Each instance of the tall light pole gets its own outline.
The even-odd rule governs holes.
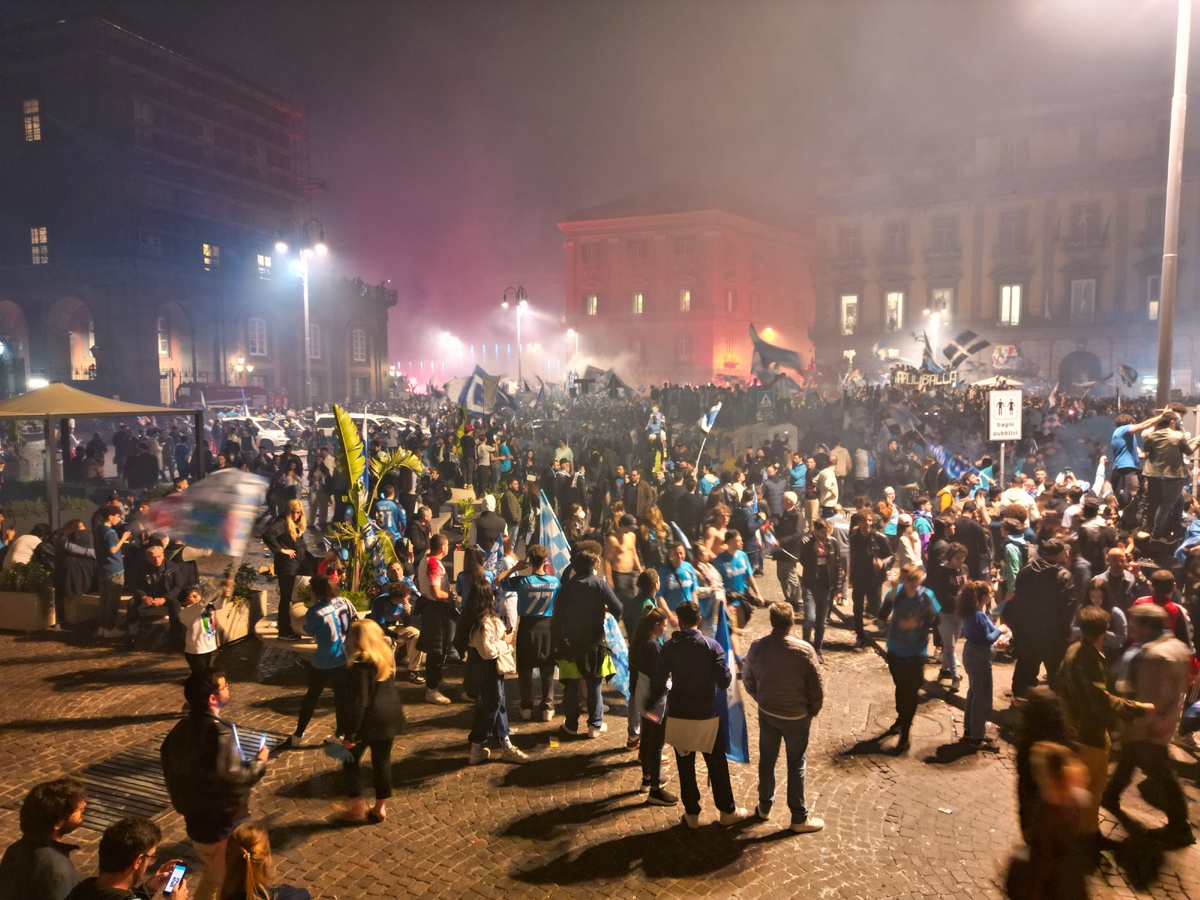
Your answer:
[[[313,407],[311,363],[310,294],[309,281],[309,260],[315,256],[323,256],[329,251],[324,239],[323,227],[318,219],[313,218],[303,223],[297,223],[297,231],[300,244],[299,253],[299,272],[302,283],[304,347],[304,408]],[[281,253],[288,252],[289,247],[286,241],[280,239],[275,246],[277,251]],[[313,421],[315,426],[316,412],[313,408]],[[314,226],[316,236],[314,241]]]
[[[1178,14],[1174,86],[1169,137],[1168,171],[1165,208],[1164,241],[1160,283],[1160,290],[1156,403],[1164,407],[1170,398],[1173,356],[1173,332],[1177,279],[1179,218],[1181,199],[1184,136],[1191,11],[1191,0],[1178,0]]]
[[[510,286],[503,292],[501,306],[505,309],[509,309],[509,296],[512,295],[516,304],[516,339],[518,347],[518,391],[523,383],[523,349],[521,331],[521,322],[523,314],[528,306],[527,295],[523,286],[514,287]]]

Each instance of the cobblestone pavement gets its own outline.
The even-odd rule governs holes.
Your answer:
[[[331,825],[325,818],[339,791],[336,764],[314,746],[278,754],[253,797],[252,810],[269,828],[282,880],[308,886],[318,898],[510,896],[794,896],[847,898],[998,897],[1008,856],[1017,845],[1013,754],[1002,729],[1001,752],[966,756],[954,745],[961,727],[960,699],[948,703],[939,687],[921,705],[911,752],[897,758],[869,742],[892,722],[891,683],[878,652],[853,652],[851,635],[836,612],[826,649],[827,704],[812,730],[808,774],[808,805],[828,823],[822,833],[800,836],[788,833],[782,783],[772,823],[720,828],[706,788],[701,830],[689,832],[678,821],[682,809],[645,806],[635,754],[626,752],[623,707],[614,696],[604,738],[550,744],[557,724],[520,722],[514,741],[533,756],[529,764],[466,766],[470,706],[435,707],[421,703],[421,689],[405,688],[410,723],[394,754],[395,797],[386,823],[355,828]],[[128,653],[78,636],[1,636],[0,756],[8,762],[0,797],[0,839],[5,846],[18,835],[16,805],[30,786],[138,746],[155,748],[179,714],[186,664],[180,656],[152,651]],[[221,659],[234,687],[227,715],[244,726],[290,734],[302,692],[302,673],[287,656],[246,641],[227,647]],[[1116,858],[1109,854],[1094,881],[1095,897],[1200,897],[1200,848],[1154,856],[1136,840],[1126,840]],[[1195,823],[1200,821],[1200,764],[1176,748]],[[188,855],[180,818],[169,809],[157,817],[165,833],[162,853]],[[737,801],[752,810],[756,800],[756,766],[731,765]],[[82,872],[94,871],[97,834],[85,828],[72,835],[84,847],[75,859]],[[1142,822],[1157,826],[1163,818],[1130,789],[1125,805]],[[332,701],[327,694],[308,735],[317,739],[332,729]],[[997,663],[997,709],[1006,710],[1011,668]],[[766,613],[758,613],[749,629],[756,634],[766,630]],[[752,757],[757,758],[753,705],[749,702]],[[1105,827],[1120,841],[1129,835],[1110,820]],[[774,577],[766,577],[767,592],[779,594]]]

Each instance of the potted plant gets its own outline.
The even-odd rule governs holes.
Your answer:
[[[267,592],[257,586],[258,572],[253,566],[243,561],[234,573],[227,570],[220,583],[226,584],[232,573],[233,583],[232,595],[223,606],[216,610],[215,619],[222,644],[246,637],[252,631],[254,623],[266,615]]]
[[[30,632],[42,630],[56,624],[53,600],[52,572],[47,567],[32,562],[25,564],[15,564],[0,572],[0,629]]]

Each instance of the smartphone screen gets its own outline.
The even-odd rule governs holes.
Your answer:
[[[166,883],[163,888],[163,894],[168,897],[172,895],[181,882],[187,870],[187,866],[182,863],[178,863],[174,867]]]

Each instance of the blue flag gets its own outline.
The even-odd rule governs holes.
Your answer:
[[[749,744],[744,705],[741,695],[739,680],[736,675],[736,661],[731,639],[725,604],[718,604],[718,616],[714,638],[725,653],[728,666],[734,675],[728,688],[717,697],[718,714],[725,728],[727,739],[726,757],[732,762],[749,763]]]
[[[616,671],[612,678],[612,684],[627,700],[630,696],[629,680],[629,655],[627,643],[618,626],[616,620],[611,613],[606,613],[605,620],[605,640],[610,652],[610,657]]]
[[[707,435],[713,426],[722,407],[722,402],[718,402],[698,421],[697,426]]]
[[[677,539],[684,547],[686,551],[690,554],[692,549],[690,542],[682,529],[672,520],[671,525]]]
[[[570,550],[568,542],[556,517],[547,497],[543,490],[540,494],[540,526],[541,542],[550,552],[549,559],[554,575],[561,577],[563,573],[570,564]]]
[[[504,563],[503,542],[503,536],[498,536],[492,548],[486,557],[484,563],[484,568],[494,576],[503,572],[506,567]]]
[[[243,402],[243,410],[245,418],[250,418],[251,414],[248,405],[248,403],[244,387],[241,390]]]

